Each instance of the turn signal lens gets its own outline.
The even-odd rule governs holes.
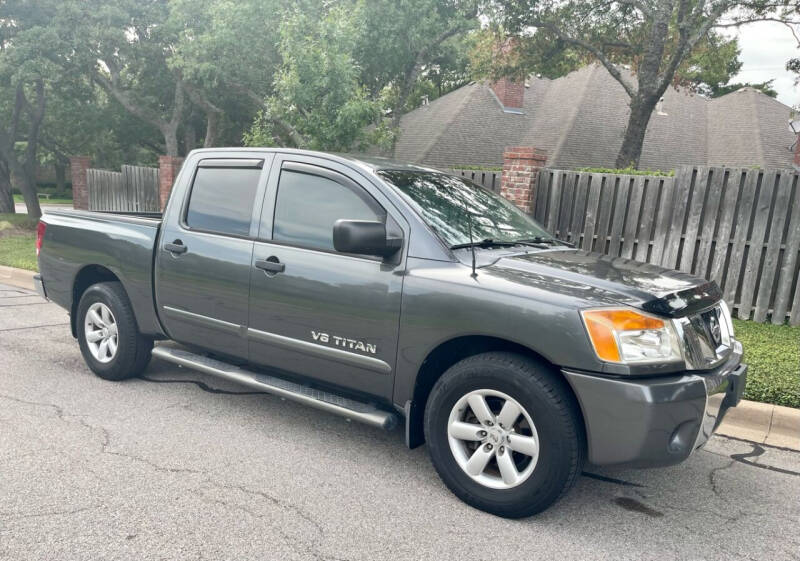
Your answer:
[[[597,355],[601,360],[619,363],[645,363],[680,359],[680,352],[674,332],[667,321],[629,309],[608,309],[588,310],[581,312],[590,339]]]

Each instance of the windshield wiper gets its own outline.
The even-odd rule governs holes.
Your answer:
[[[574,247],[574,244],[554,238],[552,238],[541,236],[535,236],[535,237],[528,239],[517,240],[516,244],[517,243],[524,244],[540,244],[559,245],[563,245],[569,247]]]
[[[502,247],[509,247],[519,245],[519,242],[503,241],[496,241],[489,238],[478,241],[457,244],[449,246],[451,250],[458,249],[479,247],[479,248]]]

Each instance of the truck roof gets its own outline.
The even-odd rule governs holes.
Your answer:
[[[230,147],[226,148],[206,148],[194,150],[190,154],[208,152],[260,152],[269,153],[276,152],[293,153],[301,155],[323,157],[338,160],[357,165],[369,171],[375,172],[381,170],[394,170],[421,171],[441,173],[441,170],[434,169],[405,162],[398,161],[383,157],[369,155],[327,152],[301,149],[273,147]]]

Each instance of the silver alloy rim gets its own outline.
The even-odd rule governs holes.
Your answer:
[[[462,470],[474,480],[484,486],[495,489],[508,489],[520,485],[530,477],[537,463],[539,452],[539,438],[534,424],[528,412],[515,400],[503,392],[487,389],[479,389],[464,395],[452,408],[447,426],[450,449]]]
[[[84,327],[87,345],[93,357],[101,363],[108,363],[115,357],[118,347],[118,331],[115,319],[109,307],[101,302],[96,302],[90,306],[86,314]]]

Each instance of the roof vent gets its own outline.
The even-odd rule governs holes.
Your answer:
[[[664,111],[664,99],[662,96],[657,103],[656,108],[656,114],[660,116],[666,116],[669,114]]]

